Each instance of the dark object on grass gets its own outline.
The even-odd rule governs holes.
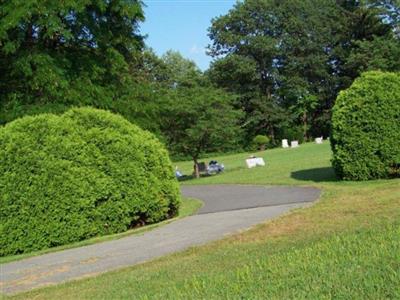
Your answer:
[[[219,173],[223,171],[224,171],[224,165],[217,162],[218,161],[212,160],[211,160],[207,168],[207,173],[211,175],[212,174]]]
[[[206,174],[207,172],[207,167],[205,163],[206,162],[198,162],[197,165],[197,170],[196,168],[196,164],[193,165],[193,176],[196,177],[200,177],[202,174]],[[198,175],[198,176],[196,175],[197,173]]]
[[[205,163],[206,162],[202,162],[198,163],[198,169],[201,174],[201,172],[205,172],[207,171],[207,167]]]

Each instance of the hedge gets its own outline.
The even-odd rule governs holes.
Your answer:
[[[363,73],[360,78],[356,79],[349,89],[340,92],[333,109],[331,142],[333,153],[332,164],[339,178],[346,180],[366,180],[382,178],[398,177],[400,169],[400,73],[386,73],[378,71]]]
[[[166,149],[153,135],[132,124],[123,118],[110,112],[88,108],[71,109],[60,116],[46,114],[18,119],[0,128],[0,232],[1,256],[23,253],[66,244],[97,236],[120,232],[141,224],[157,222],[176,215],[180,201],[180,193]]]

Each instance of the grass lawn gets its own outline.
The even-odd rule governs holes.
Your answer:
[[[215,158],[225,164],[227,171],[221,175],[183,182],[189,184],[233,183],[270,185],[274,184],[314,186],[324,189],[320,201],[308,208],[298,209],[280,218],[261,224],[250,230],[201,247],[197,247],[144,264],[90,278],[16,295],[15,299],[212,299],[282,299],[289,298],[328,299],[332,298],[349,299],[400,299],[400,179],[363,182],[337,182],[330,166],[330,149],[328,144],[320,145],[306,144],[297,149],[275,149],[256,154],[266,159],[267,167],[247,170],[244,166],[244,159],[249,155],[241,154]],[[191,171],[192,162],[183,162],[177,164],[186,175]]]
[[[154,224],[144,226],[129,230],[125,232],[103,236],[89,239],[78,242],[57,247],[50,248],[38,251],[17,255],[2,257],[0,257],[0,264],[2,264],[13,261],[19,260],[30,257],[63,250],[68,249],[89,245],[101,242],[113,240],[136,234],[140,234],[145,232],[156,228],[169,223],[178,218],[182,218],[194,214],[203,204],[200,200],[196,199],[187,198],[183,198],[181,206],[179,210],[179,214],[176,218],[170,219]]]

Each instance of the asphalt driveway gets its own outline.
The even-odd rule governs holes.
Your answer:
[[[293,209],[298,208],[318,199],[320,191],[314,188],[294,187],[280,187],[233,185],[205,185],[201,186],[182,186],[182,194],[187,197],[198,198],[205,203],[196,215],[181,219],[147,232],[126,237],[120,239],[42,255],[0,265],[0,288],[2,293],[11,294],[89,276],[145,262],[161,256],[219,239],[246,229],[252,226],[278,216]]]

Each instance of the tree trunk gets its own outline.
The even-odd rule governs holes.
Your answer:
[[[307,114],[305,111],[303,114],[303,133],[304,141],[307,141],[308,138],[307,133]]]
[[[193,158],[194,166],[194,174],[195,178],[200,178],[199,168],[198,166],[198,162],[197,158]]]
[[[271,139],[272,144],[276,143],[275,142],[275,132],[273,126],[271,126],[273,125],[269,126],[269,135]]]

